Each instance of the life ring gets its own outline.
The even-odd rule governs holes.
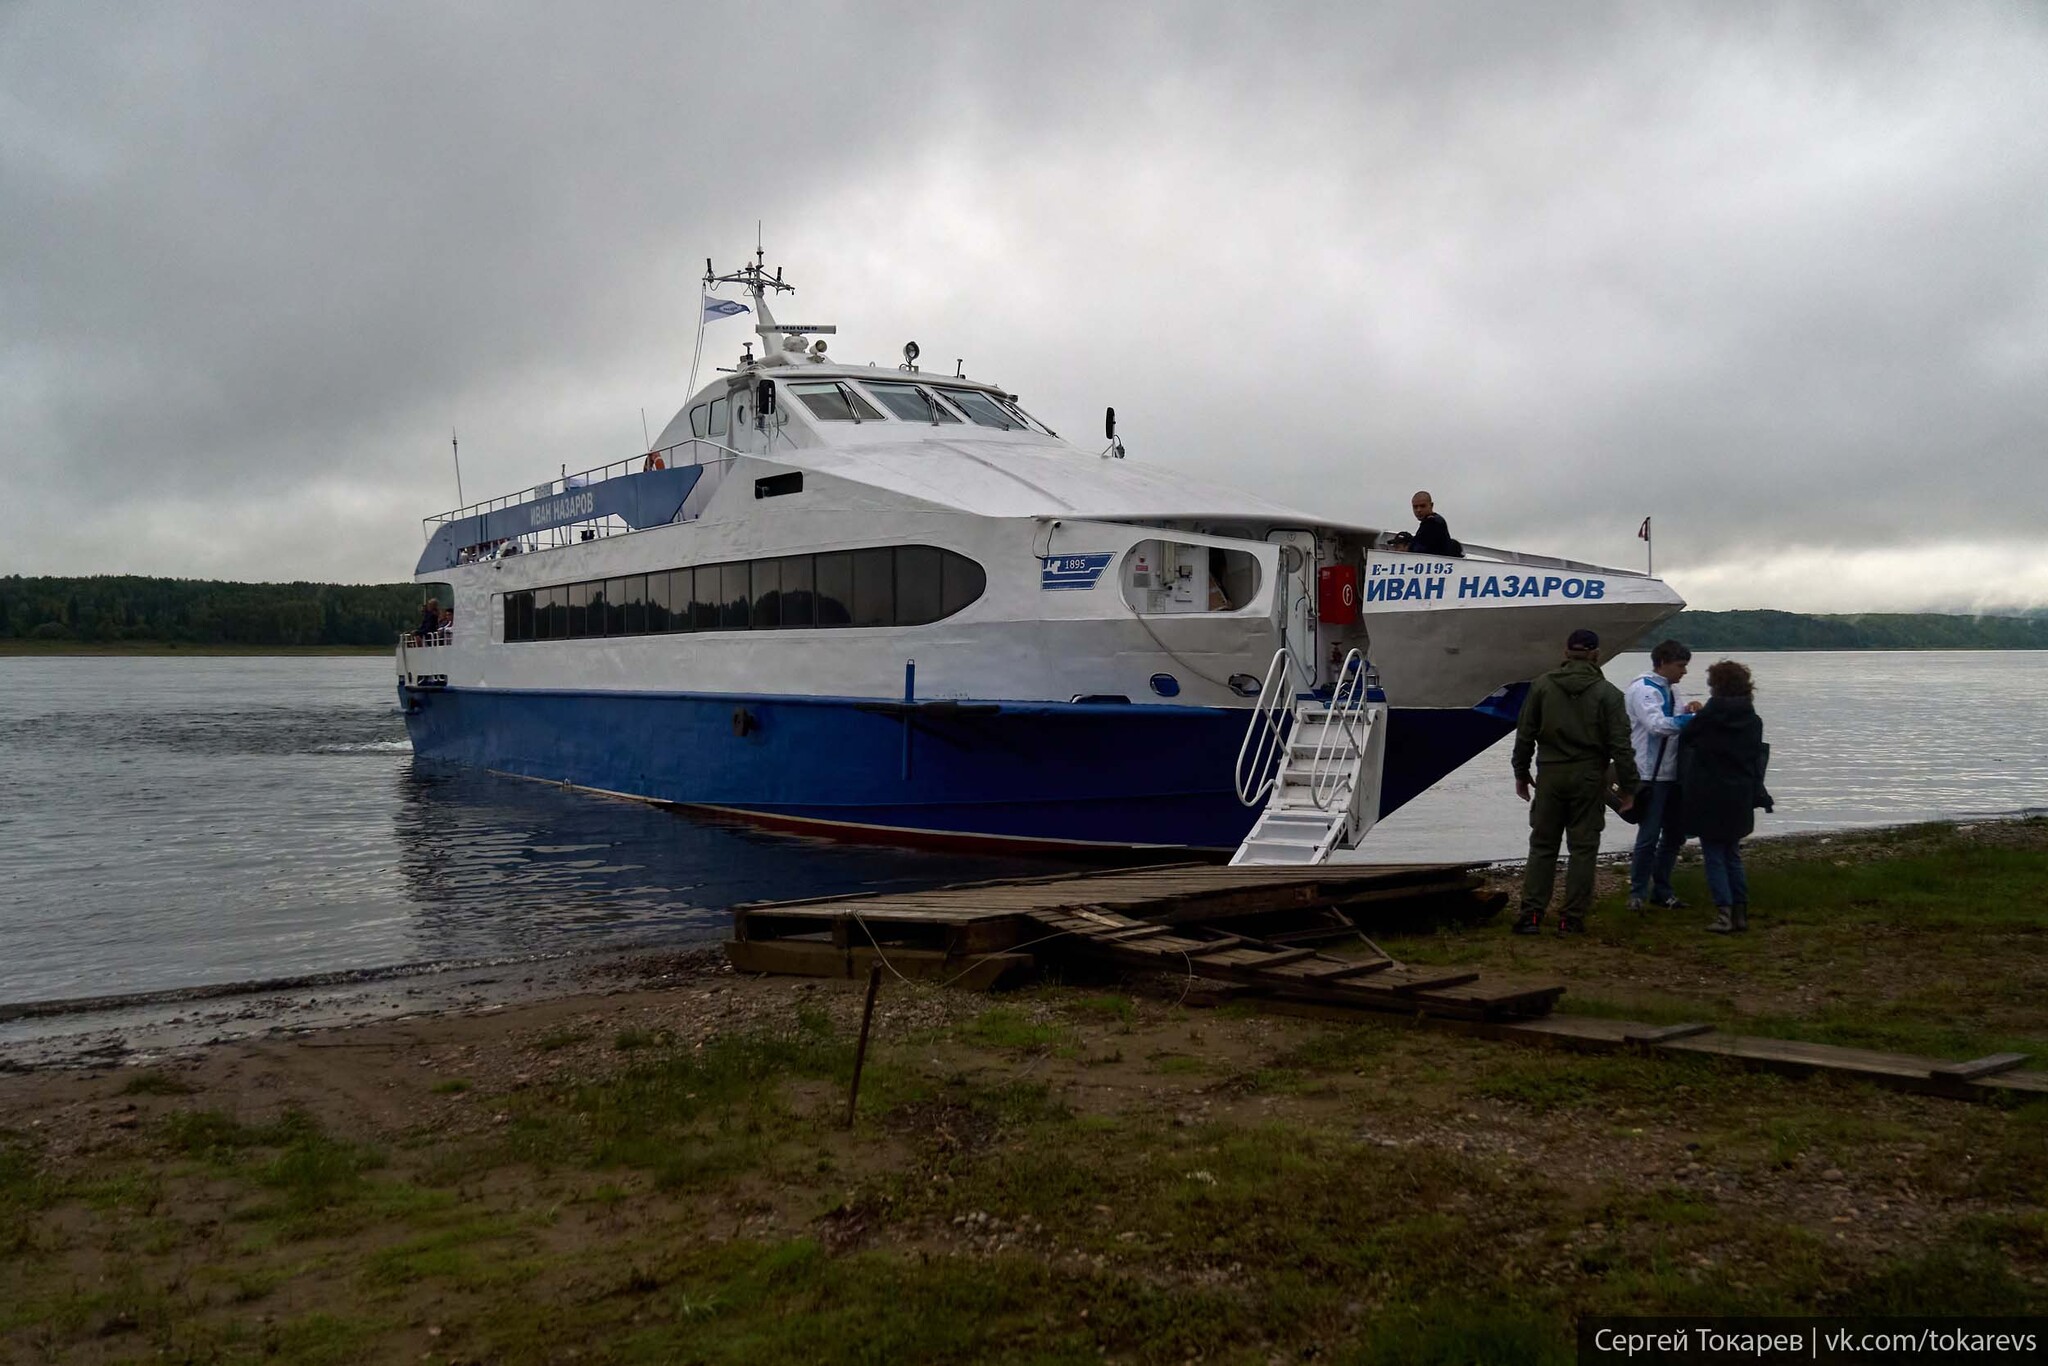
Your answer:
[[[643,472],[662,470],[666,468],[664,460],[659,452],[649,452],[643,464]]]

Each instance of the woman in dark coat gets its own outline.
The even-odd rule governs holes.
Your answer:
[[[1747,930],[1748,892],[1739,846],[1741,839],[1754,831],[1754,808],[1773,809],[1764,781],[1768,749],[1764,743],[1762,722],[1754,710],[1751,671],[1739,663],[1724,660],[1707,669],[1710,700],[1680,735],[1678,767],[1681,811],[1685,834],[1699,837],[1707,881],[1718,914],[1709,931],[1721,933]]]

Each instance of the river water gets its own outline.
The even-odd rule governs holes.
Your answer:
[[[478,958],[721,937],[732,903],[1054,872],[1061,864],[865,848],[771,834],[518,780],[413,767],[385,658],[65,658],[0,658],[0,1003],[106,994],[453,958]],[[2048,808],[2048,728],[2033,720],[2048,708],[2048,653],[1767,654],[1753,657],[1778,806],[1763,833]],[[1382,824],[1359,855],[1374,861],[1517,858],[1526,844],[1525,808],[1513,797],[1503,743]],[[1643,656],[1623,656],[1609,670],[1620,681],[1646,667]],[[1633,831],[1610,822],[1608,847],[1624,847]],[[1682,698],[1704,692],[1698,673],[1680,687]]]

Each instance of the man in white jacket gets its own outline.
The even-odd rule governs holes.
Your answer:
[[[1646,785],[1646,796],[1639,802],[1640,818],[1631,861],[1629,909],[1640,911],[1647,905],[1675,908],[1684,906],[1669,883],[1684,838],[1677,801],[1678,736],[1702,705],[1696,700],[1682,709],[1676,707],[1674,687],[1687,673],[1691,651],[1680,642],[1667,639],[1652,647],[1652,671],[1628,684],[1623,693],[1636,763]]]

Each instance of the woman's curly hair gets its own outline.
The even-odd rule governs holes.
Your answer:
[[[1711,695],[1718,697],[1751,697],[1755,694],[1750,668],[1738,662],[1724,660],[1711,665],[1707,670],[1707,679]]]

